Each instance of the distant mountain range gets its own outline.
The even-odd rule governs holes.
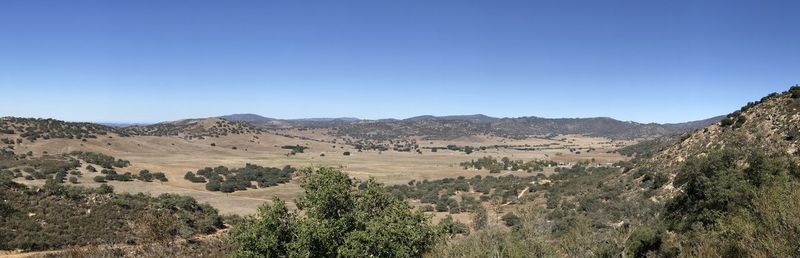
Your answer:
[[[3,124],[13,123],[24,124],[22,133],[28,131],[36,138],[36,134],[52,138],[87,136],[94,133],[82,133],[89,127],[98,132],[115,132],[125,135],[188,135],[188,137],[200,137],[254,132],[264,129],[323,128],[338,136],[366,140],[391,140],[415,137],[432,140],[447,140],[463,137],[490,135],[516,139],[569,134],[576,134],[603,137],[616,139],[651,138],[682,133],[703,128],[721,121],[723,116],[683,123],[667,124],[627,122],[606,117],[586,118],[547,118],[535,117],[497,118],[484,115],[420,116],[400,120],[396,119],[366,120],[346,117],[338,118],[278,119],[253,114],[236,114],[224,116],[200,119],[187,119],[148,125],[132,124],[101,124],[65,122],[51,119],[5,118],[1,120]]]
[[[257,127],[269,129],[302,128],[328,128],[334,130],[339,136],[349,136],[357,138],[382,140],[400,137],[420,136],[430,139],[451,139],[460,137],[489,134],[512,138],[560,134],[580,134],[613,138],[617,139],[630,138],[647,138],[674,134],[702,128],[718,122],[725,117],[720,116],[698,121],[694,121],[683,123],[665,124],[628,122],[606,117],[588,118],[548,118],[534,117],[500,118],[492,117],[480,114],[472,115],[435,116],[428,115],[413,117],[401,120],[395,119],[367,120],[352,118],[275,119],[253,114],[236,114],[219,117],[227,120],[245,122]]]

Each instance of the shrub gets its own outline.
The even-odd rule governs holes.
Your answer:
[[[190,171],[185,174],[184,178],[189,181],[195,183],[205,183],[206,181],[206,179],[205,178],[196,176],[193,172]]]
[[[651,188],[653,189],[657,189],[662,187],[662,186],[668,182],[669,178],[665,173],[656,173],[654,177],[653,175],[653,184]]]
[[[102,184],[98,187],[97,191],[98,193],[103,194],[109,194],[114,192],[114,191],[113,187],[107,184]]]
[[[100,165],[104,168],[111,169],[114,167],[122,168],[127,166],[131,163],[129,161],[120,159],[116,159],[111,156],[99,153],[75,151],[69,154],[85,161],[89,163]]]
[[[162,182],[167,182],[168,180],[164,173],[162,172],[156,172],[152,174],[153,177],[158,180]]]
[[[105,176],[95,176],[93,179],[94,182],[103,183],[107,182],[106,181]]]
[[[196,234],[213,232],[222,226],[217,211],[207,205],[198,204],[190,197],[182,202],[189,204],[176,209],[161,205],[161,197],[155,198],[142,194],[113,194],[113,188],[105,184],[95,189],[76,186],[65,186],[50,180],[41,188],[35,187],[31,188],[6,185],[0,176],[0,196],[4,197],[0,205],[0,229],[0,250],[11,250],[20,249],[30,251],[53,249],[80,249],[84,246],[134,244],[149,248],[149,241],[162,241],[172,243],[178,235],[185,239],[193,238]],[[49,255],[72,257],[71,251],[59,252]],[[105,257],[125,256],[124,252],[99,256]],[[100,255],[94,254],[82,254],[75,257],[95,257]],[[165,254],[155,256],[170,256]]]
[[[442,232],[450,236],[461,235],[468,235],[470,232],[469,227],[465,224],[454,220],[451,215],[447,215],[441,220],[437,226],[440,230]]]
[[[722,127],[726,127],[731,125],[734,124],[734,120],[729,117],[724,117],[720,122],[720,124]]]
[[[796,99],[800,98],[800,86],[794,85],[796,86],[792,86],[789,90],[791,97],[791,98]]]
[[[217,180],[211,180],[205,185],[206,190],[211,191],[220,191],[220,182]]]
[[[520,217],[511,212],[507,213],[501,218],[504,223],[506,226],[514,228],[515,227],[520,226],[521,222],[521,221]]]
[[[151,182],[153,179],[153,175],[149,172],[151,171],[144,169],[146,170],[143,170],[139,171],[138,179],[145,182]]]
[[[438,212],[444,212],[448,211],[448,207],[449,209],[447,202],[442,199],[441,199],[436,203],[435,210]]]
[[[186,179],[195,183],[202,183],[215,181],[214,185],[205,187],[208,189],[215,189],[225,192],[230,192],[244,190],[257,187],[252,184],[253,181],[257,182],[258,187],[269,187],[288,182],[290,181],[295,169],[290,166],[286,166],[282,168],[270,167],[264,167],[251,164],[247,164],[242,168],[229,169],[223,166],[219,166],[214,168],[208,167],[198,170],[196,174],[190,171],[185,176]]]
[[[472,214],[473,227],[478,230],[486,228],[488,224],[488,216],[486,211],[484,207],[480,207]]]
[[[659,251],[662,241],[663,230],[647,226],[643,226],[636,229],[627,240],[626,245],[626,251],[627,257],[648,257],[648,252],[655,251]]]
[[[358,188],[344,172],[331,168],[321,168],[317,170],[305,170],[307,175],[301,184],[306,194],[297,201],[298,212],[289,212],[284,202],[277,198],[270,204],[266,204],[260,208],[258,216],[250,218],[247,222],[232,233],[232,240],[236,247],[234,256],[245,257],[337,257],[418,257],[430,249],[435,242],[439,231],[422,212],[414,212],[406,201],[395,197],[387,193],[383,186],[371,179]]]

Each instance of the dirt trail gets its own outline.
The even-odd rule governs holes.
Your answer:
[[[522,198],[528,192],[530,187],[527,187],[521,191],[518,195],[517,198],[518,200]],[[506,206],[511,204],[513,202],[508,202],[504,204],[502,204],[502,206]]]

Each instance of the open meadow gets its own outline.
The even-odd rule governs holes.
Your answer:
[[[628,158],[613,151],[636,141],[614,141],[606,138],[568,135],[545,138],[532,138],[519,140],[487,136],[463,137],[449,141],[437,140],[418,140],[421,153],[413,152],[365,150],[359,152],[353,145],[342,144],[343,140],[316,130],[281,130],[280,135],[268,131],[257,134],[235,134],[203,139],[174,136],[143,136],[121,137],[112,134],[84,141],[73,139],[52,139],[21,143],[16,146],[17,153],[31,152],[37,156],[46,153],[50,155],[63,154],[79,151],[101,153],[130,161],[130,166],[116,169],[118,173],[130,172],[134,174],[143,169],[162,172],[170,179],[166,182],[146,182],[136,181],[124,182],[108,181],[118,192],[159,194],[166,193],[177,193],[194,197],[201,202],[207,202],[225,214],[251,215],[259,206],[277,196],[291,204],[303,192],[295,180],[276,186],[227,193],[207,191],[203,183],[193,183],[183,178],[186,173],[207,167],[225,166],[231,168],[242,167],[247,163],[269,167],[282,167],[288,165],[295,167],[324,166],[340,167],[351,176],[361,179],[374,178],[386,184],[405,184],[412,180],[420,181],[446,178],[482,176],[490,175],[488,170],[465,169],[458,164],[487,156],[499,158],[507,157],[513,160],[551,160],[563,166],[570,166],[578,162],[587,162],[604,166]],[[430,148],[448,145],[474,146],[477,150],[469,154],[459,151],[440,149],[433,153]],[[81,185],[96,187],[101,184],[92,180],[93,174],[86,171],[85,164],[79,168],[84,174],[78,180]],[[290,154],[290,150],[281,147],[294,145],[308,147],[302,153]],[[43,184],[44,180],[26,180],[18,177],[17,182],[35,185]],[[494,176],[510,174],[528,175],[521,171],[502,171]],[[537,173],[552,174],[555,167],[548,167]],[[283,135],[295,135],[303,137],[288,137]]]

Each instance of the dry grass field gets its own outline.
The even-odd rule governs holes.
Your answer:
[[[142,169],[164,172],[168,178],[169,182],[109,182],[117,191],[136,193],[141,192],[156,195],[163,193],[177,193],[192,196],[202,202],[208,202],[225,214],[251,214],[264,202],[276,196],[281,198],[293,205],[293,201],[302,191],[296,182],[271,187],[228,193],[206,191],[203,184],[190,182],[182,178],[186,172],[214,166],[241,167],[248,163],[264,166],[282,167],[288,165],[297,167],[318,166],[330,166],[341,167],[352,176],[361,179],[372,177],[387,184],[404,184],[411,180],[436,179],[461,176],[489,175],[488,171],[464,170],[458,163],[490,155],[498,158],[507,157],[516,160],[548,159],[567,165],[581,161],[591,161],[601,165],[627,159],[623,156],[610,151],[635,141],[613,141],[603,138],[574,135],[517,140],[488,136],[477,136],[457,139],[450,141],[428,141],[416,139],[421,148],[454,144],[462,146],[488,147],[469,154],[456,151],[423,149],[422,153],[389,151],[357,151],[353,146],[342,144],[343,140],[335,138],[322,129],[314,130],[282,130],[278,133],[305,137],[305,139],[289,137],[267,132],[259,134],[233,134],[217,138],[193,139],[189,140],[179,136],[137,136],[131,137],[103,136],[85,141],[69,139],[54,139],[25,142],[16,146],[17,153],[32,151],[34,155],[67,153],[78,150],[102,153],[130,161],[131,165],[117,171],[136,173]],[[308,147],[303,154],[289,155],[290,150],[282,149],[282,145],[299,145]],[[493,145],[530,146],[541,146],[534,150],[517,150],[510,148],[494,148]],[[81,185],[96,186],[91,174],[82,171],[84,175],[79,181]],[[42,184],[43,180],[30,181],[17,179],[26,184]],[[544,173],[552,173],[555,168],[546,168]],[[504,172],[499,175],[511,173],[528,174],[524,172]],[[351,156],[344,156],[343,152],[350,152]]]

